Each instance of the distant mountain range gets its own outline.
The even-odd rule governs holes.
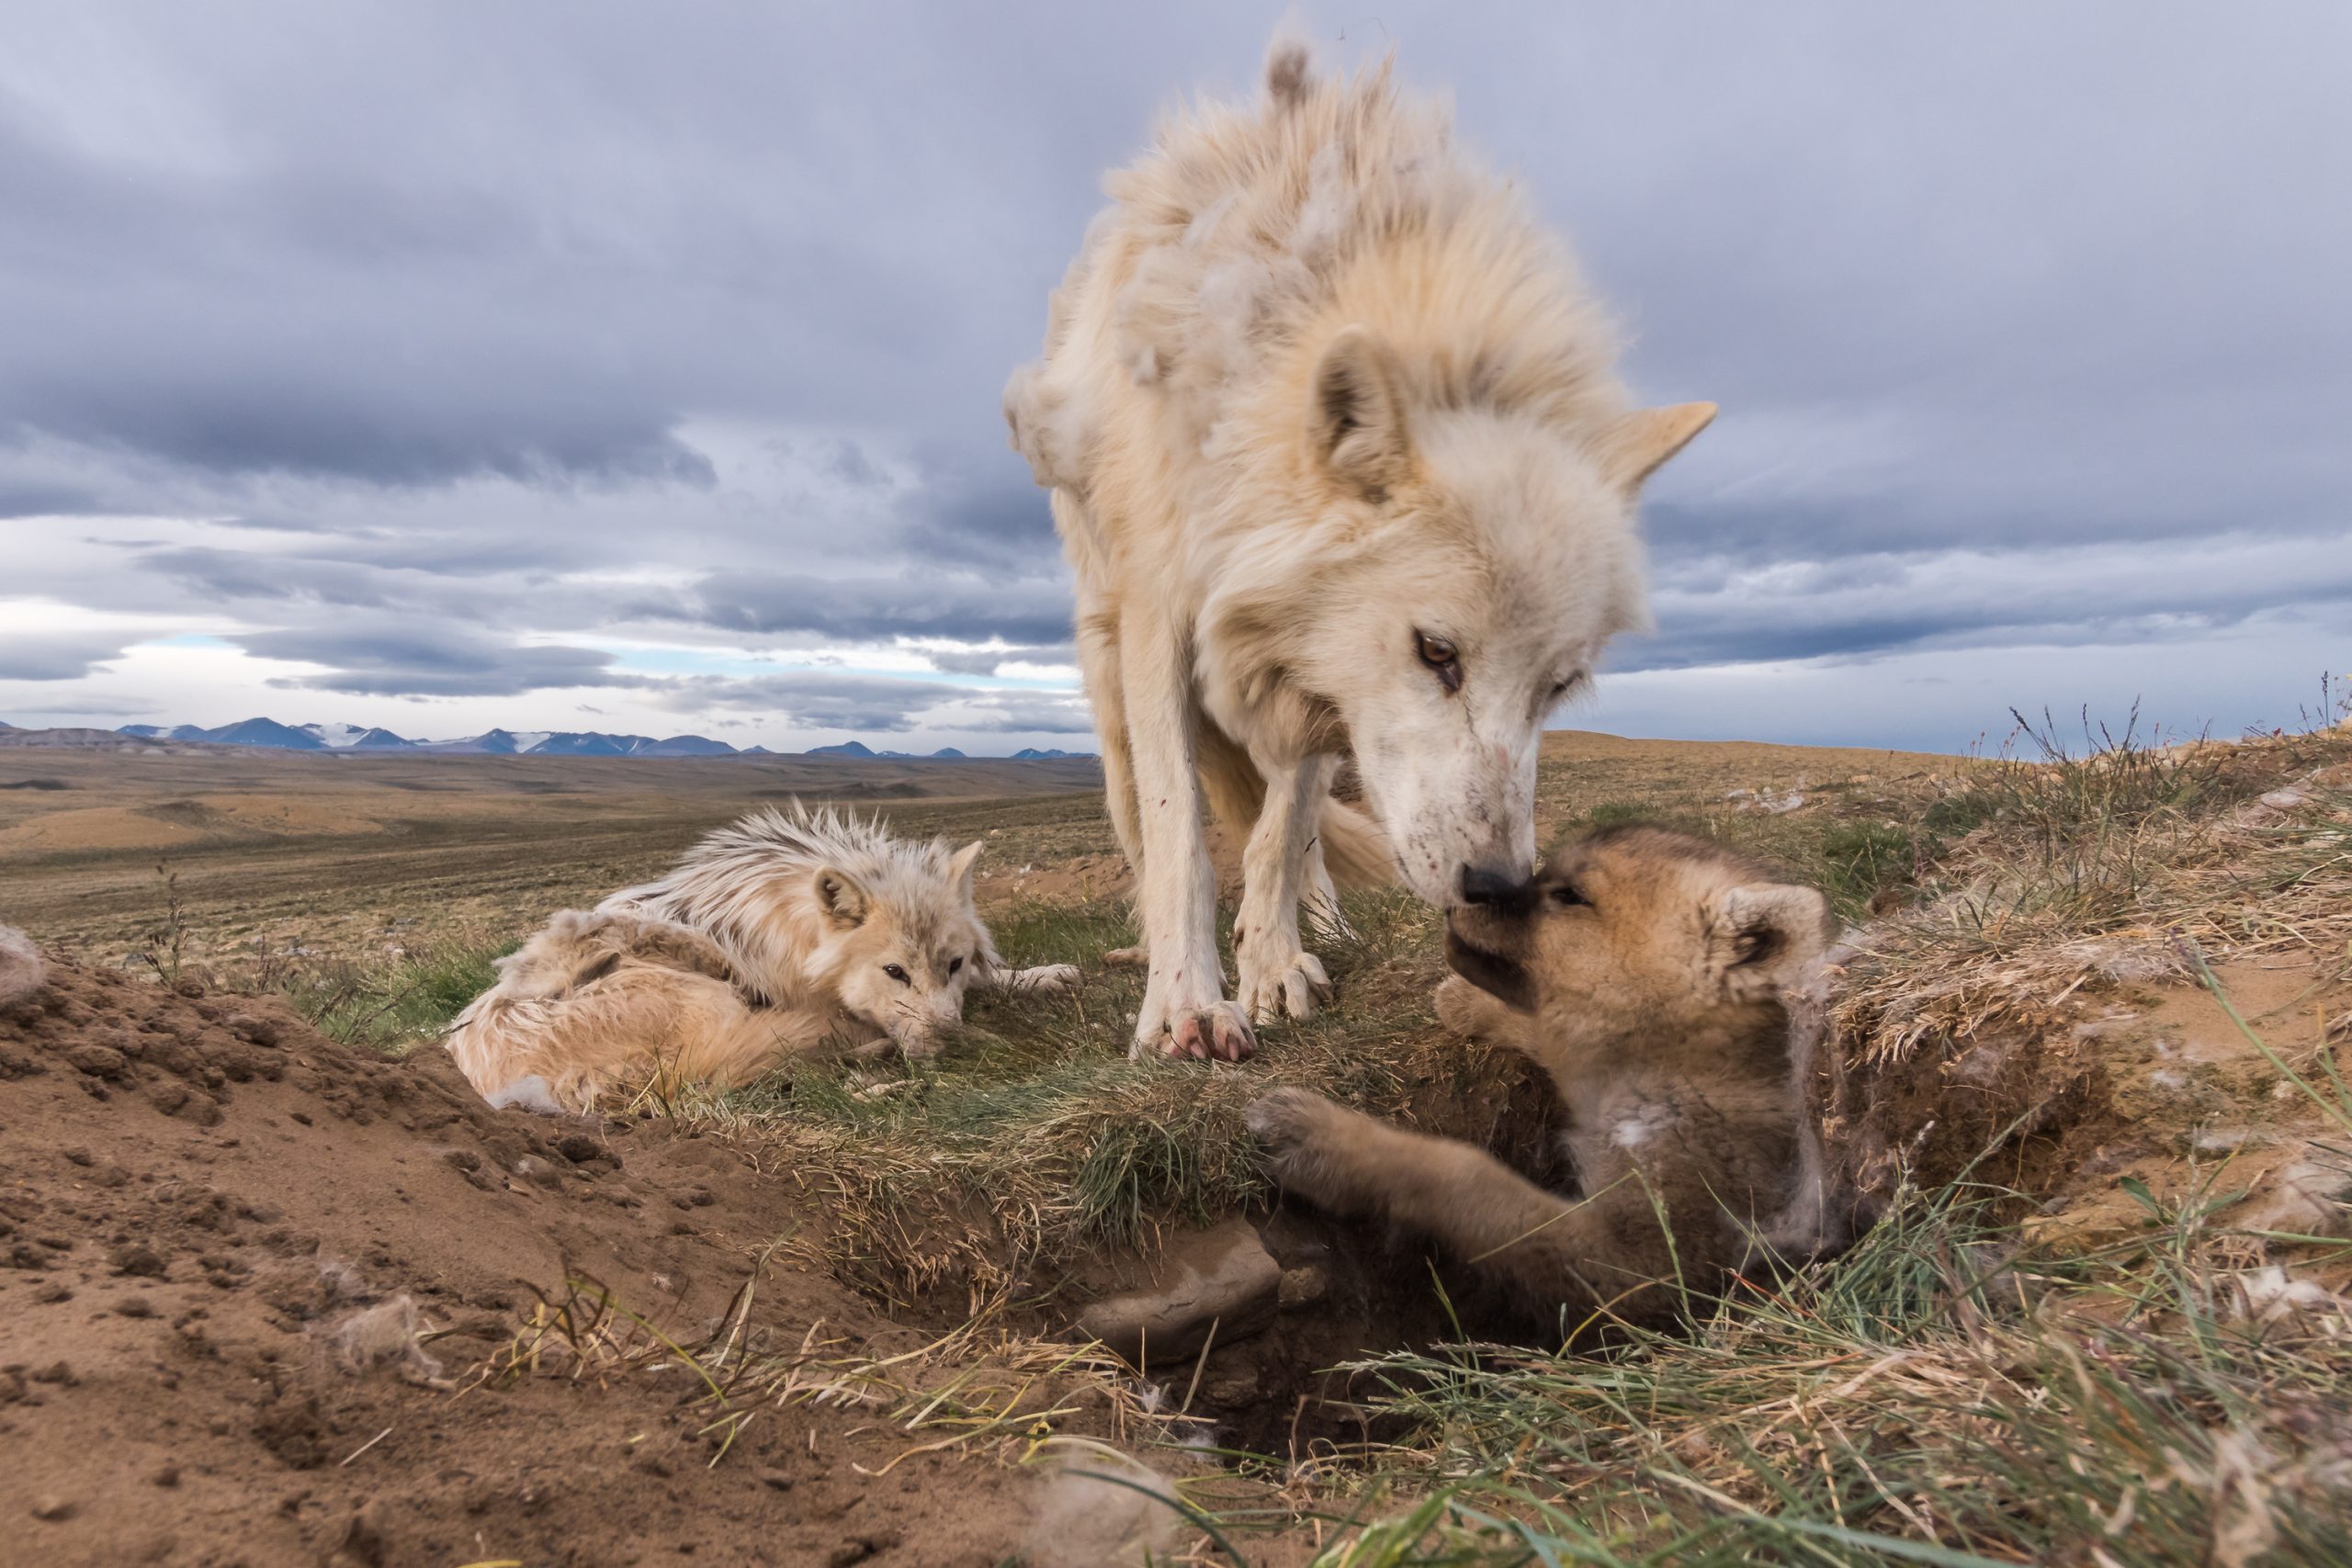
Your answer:
[[[479,735],[439,741],[408,738],[382,728],[316,723],[287,725],[265,716],[220,727],[125,725],[114,732],[136,739],[197,742],[313,751],[389,752],[606,757],[713,757],[776,755],[763,746],[741,749],[696,734],[663,738],[590,732],[515,732],[498,728]],[[874,750],[854,740],[810,750],[806,756],[874,760],[967,761],[967,754],[950,747],[927,754]],[[1011,760],[1034,761],[1083,758],[1092,753],[1023,748]]]

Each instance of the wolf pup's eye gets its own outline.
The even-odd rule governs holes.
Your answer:
[[[1436,672],[1445,691],[1450,694],[1461,690],[1463,676],[1457,647],[1449,639],[1425,633],[1417,633],[1419,657],[1423,663]]]
[[[1553,887],[1550,891],[1550,896],[1554,902],[1563,907],[1590,907],[1590,900],[1571,884],[1563,883]]]
[[[947,966],[947,974],[952,976],[959,972],[965,962],[964,957],[959,956],[951,959]]]
[[[884,964],[885,974],[901,985],[910,985],[910,978],[906,969],[896,964]]]

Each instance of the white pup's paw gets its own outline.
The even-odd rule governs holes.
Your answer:
[[[1080,970],[1074,964],[1062,964],[1029,967],[1014,971],[1007,978],[1005,989],[1015,994],[1061,994],[1074,988],[1080,981]]]

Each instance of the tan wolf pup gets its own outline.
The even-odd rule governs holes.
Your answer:
[[[1298,934],[1301,897],[1329,906],[1333,882],[1402,876],[1423,899],[1450,908],[1525,882],[1533,863],[1532,795],[1538,740],[1547,714],[1588,682],[1605,642],[1647,615],[1634,506],[1640,483],[1710,421],[1710,403],[1634,412],[1613,372],[1614,338],[1568,259],[1518,196],[1458,146],[1441,108],[1400,97],[1385,63],[1351,79],[1311,77],[1303,47],[1277,44],[1257,105],[1206,105],[1170,118],[1145,157],[1106,179],[1110,198],[1050,303],[1042,359],[1014,373],[1004,398],[1013,441],[1045,487],[1077,581],[1077,647],[1102,745],[1110,811],[1137,881],[1149,973],[1136,1047],[1236,1059],[1252,1051],[1251,1021],[1309,1016],[1329,982]],[[1226,1000],[1201,809],[1203,789],[1220,816],[1248,837],[1236,939],[1239,1003]],[[1335,760],[1351,751],[1375,826],[1329,796]]]
[[[982,844],[910,843],[893,838],[877,823],[798,805],[754,814],[700,840],[665,877],[611,895],[593,911],[564,911],[501,965],[501,980],[457,1018],[445,1043],[484,1096],[542,1108],[583,1109],[606,1087],[624,1081],[742,1083],[787,1055],[896,1043],[911,1058],[933,1054],[974,987],[1031,991],[1062,989],[1078,978],[1073,965],[1006,970],[974,905],[973,872]]]
[[[1792,1026],[1789,1002],[1815,976],[1828,930],[1827,907],[1816,890],[1785,884],[1721,846],[1650,828],[1608,829],[1562,851],[1519,897],[1452,916],[1446,954],[1457,975],[1439,989],[1440,1014],[1452,1027],[1517,1047],[1550,1072],[1570,1121],[1565,1140],[1582,1193],[1569,1199],[1537,1187],[1476,1146],[1392,1127],[1296,1088],[1268,1094],[1249,1113],[1282,1188],[1337,1211],[1373,1214],[1436,1240],[1506,1287],[1522,1308],[1545,1316],[1568,1309],[1571,1327],[1595,1311],[1642,1323],[1671,1317],[1682,1302],[1679,1285],[1705,1295],[1765,1247],[1790,1258],[1814,1256],[1828,1240],[1820,1142],[1802,1102],[1813,1036]]]

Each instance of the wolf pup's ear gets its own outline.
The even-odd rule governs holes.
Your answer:
[[[831,867],[820,867],[814,874],[814,887],[820,907],[833,924],[842,929],[853,928],[863,923],[867,911],[868,897],[862,886],[846,873]]]
[[[1830,917],[1823,895],[1812,888],[1788,885],[1757,884],[1734,887],[1722,894],[1713,913],[1710,960],[1730,995],[1745,998],[1761,998],[1790,980],[1825,950]]]
[[[1718,406],[1705,401],[1636,411],[1613,422],[1600,436],[1596,451],[1604,474],[1614,486],[1629,493],[1638,489],[1646,479],[1705,428],[1716,415]]]
[[[1331,341],[1317,367],[1308,435],[1316,455],[1333,477],[1369,502],[1378,502],[1409,476],[1413,456],[1405,421],[1400,368],[1394,350],[1363,326],[1350,325]]]
[[[974,891],[973,881],[974,867],[985,846],[983,840],[974,840],[955,852],[949,863],[950,881],[968,898]]]

